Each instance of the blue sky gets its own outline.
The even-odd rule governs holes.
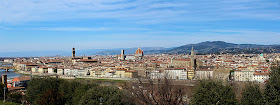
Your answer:
[[[0,0],[0,44],[1,42],[0,52],[17,51],[63,50],[69,50],[73,46],[79,49],[100,49],[123,48],[136,47],[139,45],[145,47],[173,47],[182,45],[207,41],[215,41],[219,40],[234,43],[272,44],[280,44],[280,0]]]

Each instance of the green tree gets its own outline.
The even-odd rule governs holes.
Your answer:
[[[93,88],[87,91],[87,92],[81,99],[79,103],[79,105],[97,105],[101,103],[104,105],[120,105],[125,104],[122,101],[122,96],[123,96],[121,91],[117,89],[110,87],[97,87]]]
[[[0,83],[0,97],[4,97],[4,84]]]
[[[244,105],[259,105],[263,104],[263,98],[259,85],[250,83],[248,84],[247,84],[245,88],[243,90],[241,94],[242,94],[241,104]]]
[[[33,103],[37,100],[43,96],[44,92],[48,91],[46,90],[51,90],[53,89],[57,91],[59,87],[63,80],[60,79],[50,78],[45,79],[41,78],[35,78],[31,80],[28,84],[26,95],[26,97],[28,101],[28,102]]]
[[[57,90],[53,89],[49,89],[45,91],[40,98],[36,100],[35,104],[38,105],[64,105],[65,103],[63,99],[63,97]]]
[[[209,80],[202,80],[201,79],[195,88],[194,96],[192,100],[192,104],[197,105],[213,104],[220,105],[236,104],[235,94],[234,93],[232,89],[228,84],[224,85],[221,81]]]
[[[66,103],[66,104],[70,105],[74,105],[73,104],[74,91],[78,89],[77,88],[81,86],[82,84],[78,82],[72,81],[68,81],[64,80],[64,82],[63,80],[59,87],[59,92],[63,95],[63,99]]]
[[[279,104],[280,102],[280,67],[274,67],[276,68],[272,68],[270,75],[270,77],[265,86],[266,87],[264,93],[265,100],[266,104]]]
[[[72,103],[73,102],[72,104],[74,105],[78,105],[81,99],[87,92],[89,90],[93,88],[95,88],[99,85],[95,84],[84,84],[82,85],[76,89],[75,90],[73,94],[74,95],[73,99]]]
[[[23,96],[21,94],[17,93],[11,93],[7,95],[7,101],[11,102],[20,103],[22,102]]]

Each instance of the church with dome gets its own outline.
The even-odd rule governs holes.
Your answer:
[[[144,56],[144,52],[139,46],[137,50],[136,50],[134,55],[126,55],[124,54],[124,50],[121,50],[121,54],[119,55],[117,55],[117,59],[120,60],[124,61],[125,60],[142,60]]]
[[[141,50],[139,46],[138,48],[135,52],[135,58],[139,60],[143,59],[144,53],[142,49]]]

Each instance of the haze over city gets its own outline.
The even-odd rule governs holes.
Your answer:
[[[0,0],[0,33],[1,43],[0,52],[36,51],[55,50],[68,50],[74,47],[78,49],[101,49],[124,48],[130,48],[139,46],[144,47],[166,47],[164,48],[176,47],[188,44],[193,44],[208,41],[222,41],[241,44],[245,43],[250,44],[279,44],[280,34],[279,28],[280,26],[280,16],[279,12],[280,4],[279,0],[195,0],[177,0],[173,1],[159,0],[102,0],[95,1],[89,0],[46,0],[42,1],[32,0]]]

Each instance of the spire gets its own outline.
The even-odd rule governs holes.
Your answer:
[[[192,45],[191,54],[191,58],[194,59],[194,52],[193,47]]]
[[[192,52],[193,50],[193,45],[192,47]]]
[[[73,46],[72,51],[72,58],[75,58],[75,48]]]
[[[117,52],[117,54],[116,59],[117,61],[119,56]]]
[[[195,57],[193,47],[192,45],[191,56],[191,68],[192,66],[195,70],[196,68],[196,61],[194,55]]]
[[[138,49],[140,49],[140,45],[138,45]]]

